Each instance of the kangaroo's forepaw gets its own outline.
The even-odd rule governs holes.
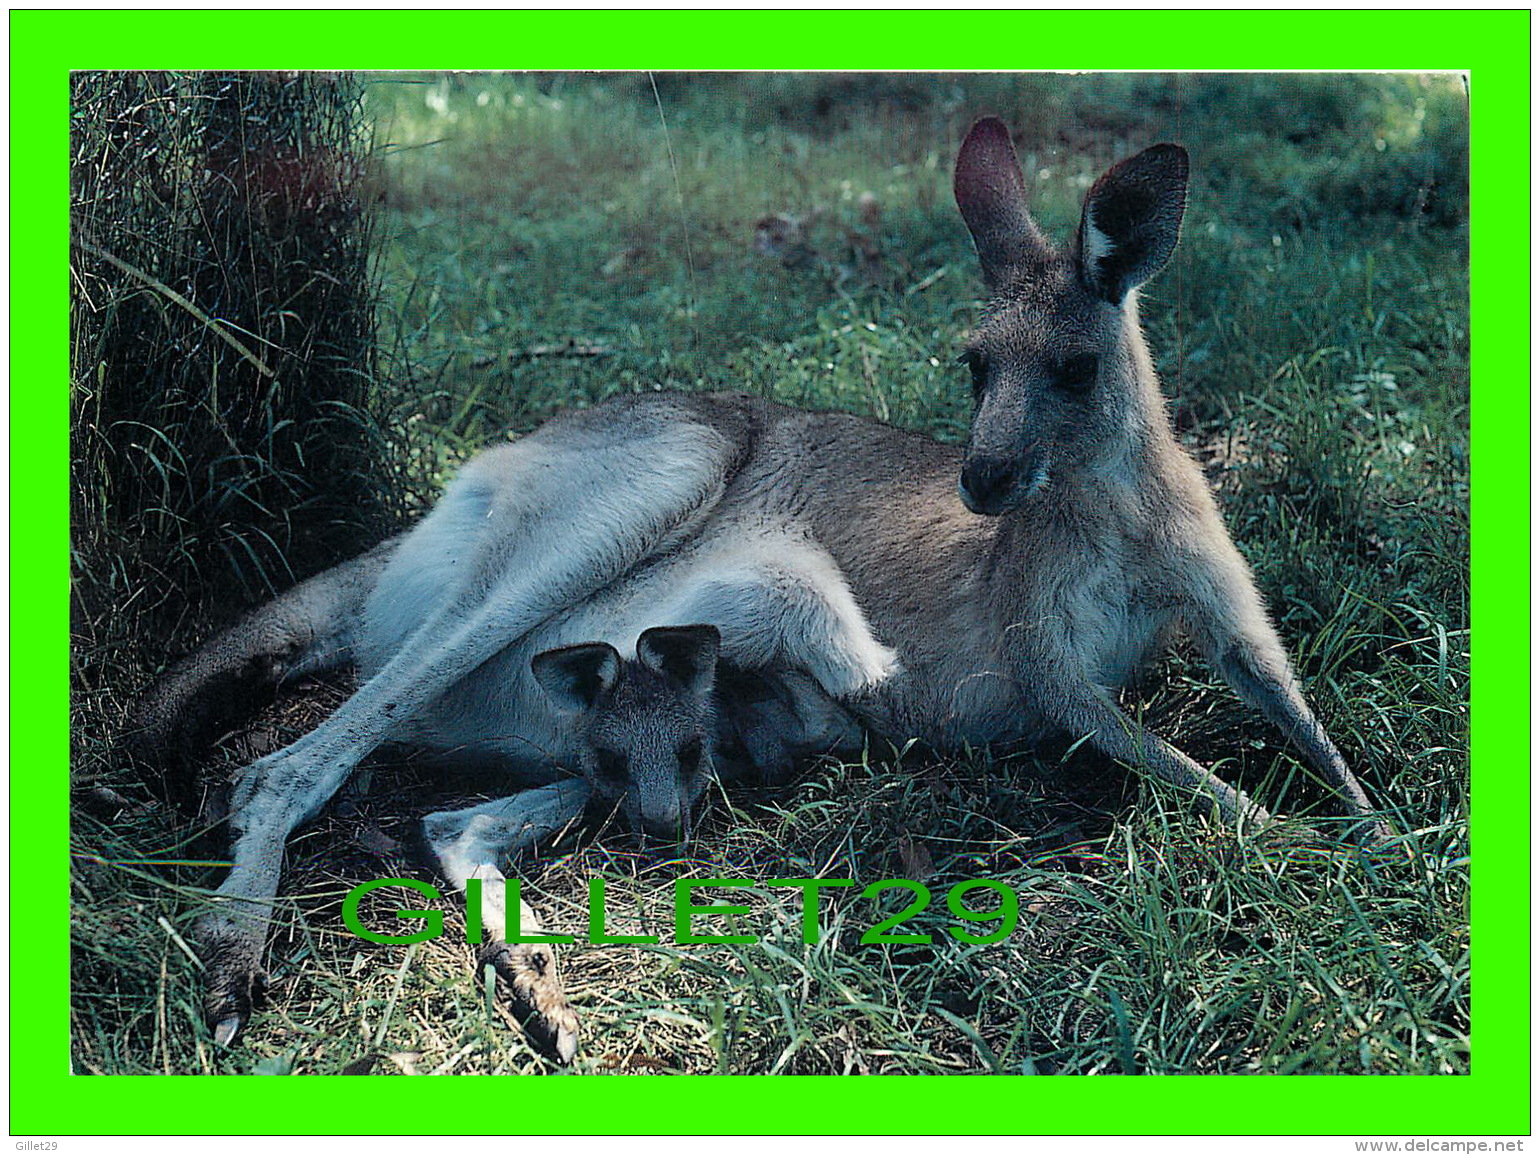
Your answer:
[[[218,913],[201,916],[194,925],[192,936],[198,954],[205,966],[203,980],[203,1005],[205,1020],[213,1033],[216,1043],[222,1047],[229,1047],[249,1019],[253,1008],[266,986],[266,977],[261,968],[262,940],[255,940],[232,919]]]
[[[838,654],[839,659],[816,662],[811,672],[824,691],[836,698],[850,697],[877,686],[896,676],[901,670],[897,652],[884,646],[874,644]]]
[[[512,1009],[530,1040],[539,1050],[563,1064],[570,1063],[576,1053],[579,1021],[567,1001],[557,968],[555,956],[549,944],[493,942],[478,950],[477,973],[490,964],[506,985]]]

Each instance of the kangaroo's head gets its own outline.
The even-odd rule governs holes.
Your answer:
[[[557,709],[572,718],[579,731],[582,770],[599,804],[619,805],[632,829],[674,842],[687,834],[692,809],[704,793],[714,769],[715,709],[714,682],[721,635],[713,625],[650,628],[638,638],[636,660],[623,660],[613,646],[600,642],[563,647],[538,654],[531,660],[534,676]]]
[[[1103,461],[1127,445],[1139,419],[1142,390],[1154,387],[1132,291],[1161,269],[1175,247],[1186,198],[1188,158],[1179,145],[1159,144],[1113,166],[1087,192],[1078,232],[1067,251],[1049,243],[1029,215],[1026,185],[1006,125],[989,117],[974,125],[958,153],[954,185],[956,200],[974,240],[991,298],[961,357],[972,372],[975,410],[959,487],[964,505],[977,514],[1000,515],[1020,505],[1054,479]]]

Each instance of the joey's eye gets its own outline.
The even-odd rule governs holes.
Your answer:
[[[1054,375],[1054,386],[1073,393],[1088,390],[1095,382],[1098,369],[1098,358],[1090,353],[1071,357],[1060,363]]]
[[[976,350],[970,349],[965,351],[958,357],[958,362],[965,365],[969,368],[972,378],[972,389],[976,400],[981,397],[987,384],[988,376],[988,361],[984,354]]]
[[[697,737],[687,740],[678,750],[678,758],[681,770],[684,774],[693,775],[699,770],[703,751],[701,738]]]
[[[612,781],[625,781],[628,769],[628,760],[625,754],[612,750],[602,748],[595,750],[595,755],[598,772],[602,778]]]

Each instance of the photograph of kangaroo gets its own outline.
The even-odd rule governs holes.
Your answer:
[[[106,1074],[1200,1074],[1459,1074],[1469,1070],[1469,99],[1460,75],[609,73],[96,73],[72,77],[72,1042],[77,1071]],[[366,941],[342,917],[349,892],[380,878],[432,883],[444,934],[409,943]],[[373,888],[357,916],[374,931],[405,935],[428,916],[420,891]],[[676,923],[676,888],[693,881],[694,922]]]

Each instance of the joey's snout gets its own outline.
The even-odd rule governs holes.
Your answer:
[[[674,844],[683,840],[685,835],[685,825],[681,811],[677,808],[669,811],[660,812],[654,811],[641,814],[633,818],[633,827],[637,829],[649,839],[668,844]]]
[[[689,767],[690,773],[685,773],[681,768],[635,775],[629,783],[624,802],[625,817],[631,829],[645,836],[648,840],[669,844],[676,844],[688,838],[692,814],[703,797],[710,767],[708,763],[696,773],[696,766]]]
[[[673,845],[687,838],[693,806],[681,783],[672,782],[673,775],[656,775],[634,772],[625,779],[590,779],[593,789],[592,803],[596,811],[613,814],[622,820],[626,828],[649,842]]]

